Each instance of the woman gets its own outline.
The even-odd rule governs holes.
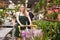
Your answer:
[[[27,12],[24,5],[21,5],[20,8],[19,12],[16,13],[16,18],[17,22],[15,31],[15,35],[16,37],[20,37],[19,28],[18,26],[20,26],[20,30],[25,30],[27,28],[22,26],[25,26],[27,24],[28,25],[32,25],[31,19],[30,18],[28,14],[30,13],[28,12]],[[31,27],[28,27],[28,29],[31,29]]]

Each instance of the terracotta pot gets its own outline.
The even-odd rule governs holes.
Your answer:
[[[60,22],[60,14],[58,14],[58,19]]]

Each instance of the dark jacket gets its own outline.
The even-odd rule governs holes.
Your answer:
[[[34,16],[30,11],[29,14],[29,15],[31,19],[32,20]]]

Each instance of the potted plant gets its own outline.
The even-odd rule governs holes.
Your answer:
[[[0,25],[2,25],[4,17],[4,13],[3,9],[0,9]]]
[[[4,24],[3,23],[3,20],[0,18],[0,25]]]
[[[49,21],[45,20],[40,20],[42,21],[34,21],[33,24],[37,25],[37,26],[40,30],[41,28],[44,33],[43,38],[44,36],[43,40],[59,40],[60,38],[60,22],[55,21],[51,21],[47,20]]]
[[[51,13],[47,15],[47,19],[56,20],[58,15],[58,13]]]
[[[2,25],[4,22],[0,17],[0,25]],[[1,30],[1,26],[0,27]]]

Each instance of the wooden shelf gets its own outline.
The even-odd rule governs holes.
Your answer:
[[[47,19],[44,18],[44,20],[56,22],[60,22],[60,20],[56,19],[58,20]]]

